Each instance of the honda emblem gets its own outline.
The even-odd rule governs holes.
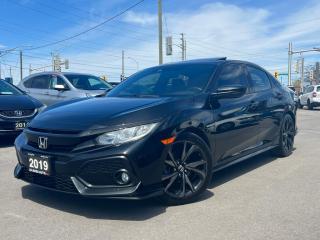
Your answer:
[[[38,145],[39,149],[47,149],[48,145],[48,138],[46,137],[39,137],[38,140]]]

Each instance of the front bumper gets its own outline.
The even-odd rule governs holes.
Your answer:
[[[149,188],[143,188],[140,181],[137,185],[123,187],[112,187],[108,186],[102,187],[97,187],[88,185],[75,177],[61,176],[44,176],[34,173],[29,172],[27,168],[26,168],[20,164],[17,164],[14,170],[14,176],[18,179],[20,179],[28,183],[47,189],[51,190],[70,194],[81,195],[86,197],[105,198],[130,199],[144,199],[153,197],[161,195],[163,191],[160,186],[156,186],[151,190],[149,186]]]
[[[160,143],[156,144],[151,140],[129,144],[113,148],[104,148],[73,153],[71,152],[44,152],[39,149],[26,143],[25,134],[21,134],[17,139],[15,145],[19,162],[15,168],[14,172],[14,176],[29,183],[53,190],[67,193],[76,194],[88,197],[125,198],[134,199],[141,199],[156,196],[163,193],[161,182],[161,177],[163,166],[163,153],[166,151],[165,146]],[[50,176],[41,175],[36,173],[29,172],[28,167],[28,160],[27,153],[40,154],[49,156],[51,160],[53,172]],[[125,185],[118,184],[115,178],[115,173],[124,168],[129,174],[131,181]]]
[[[24,118],[6,118],[0,117],[0,136],[15,135],[21,134],[20,133],[24,130],[22,129],[16,130],[15,128],[15,124],[24,122],[27,123],[31,121],[32,119],[32,117]]]

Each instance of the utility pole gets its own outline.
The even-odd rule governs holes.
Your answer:
[[[302,55],[301,62],[301,89],[303,93],[304,90],[304,58]]]
[[[162,0],[158,0],[158,29],[159,41],[158,45],[159,43],[159,65],[163,64],[163,51],[162,47],[163,49],[162,42]]]
[[[181,33],[181,37],[180,40],[181,38],[181,42],[182,56],[182,61],[186,60],[185,59],[185,44],[184,33]]]
[[[125,77],[125,73],[123,72],[125,72],[124,65],[124,50],[122,50],[122,68],[121,79],[120,77],[121,81],[123,81]]]
[[[19,53],[20,59],[20,78],[21,82],[23,78],[23,63],[22,56],[23,58],[22,54],[22,50],[20,50],[20,55]]]
[[[291,86],[292,86],[291,73],[292,57],[292,42],[289,42],[288,55],[288,85]]]
[[[316,48],[303,50],[297,51],[293,51],[292,44],[292,42],[289,42],[288,59],[288,85],[292,85],[291,69],[292,55],[296,54],[300,54],[302,56],[302,54],[308,52],[320,52],[320,48]],[[301,72],[301,80],[302,80],[301,84],[301,88],[303,89],[304,71],[304,58],[302,57],[302,62],[301,65],[302,65]]]
[[[186,49],[186,40],[184,40],[184,60],[188,59],[187,58]]]

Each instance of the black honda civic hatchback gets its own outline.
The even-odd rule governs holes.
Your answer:
[[[3,80],[0,80],[0,137],[2,138],[6,137],[10,135],[17,135],[21,133],[23,129],[27,126],[28,122],[32,120],[44,107],[42,103],[35,99],[27,95],[20,90],[16,87],[9,83]]]
[[[279,156],[287,156],[292,152],[296,130],[295,106],[292,94],[264,69],[252,63],[218,58],[194,60],[157,66],[136,73],[114,89],[105,97],[74,100],[49,107],[36,117],[17,139],[15,143],[18,159],[18,163],[14,171],[15,177],[30,183],[54,190],[94,197],[125,198],[137,199],[158,196],[168,204],[183,204],[194,200],[207,188],[213,172],[266,151],[271,150]]]

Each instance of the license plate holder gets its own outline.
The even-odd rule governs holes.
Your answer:
[[[52,173],[50,157],[45,155],[39,155],[31,153],[29,153],[27,154],[28,158],[28,168],[29,172],[31,172],[39,174],[48,176]]]

